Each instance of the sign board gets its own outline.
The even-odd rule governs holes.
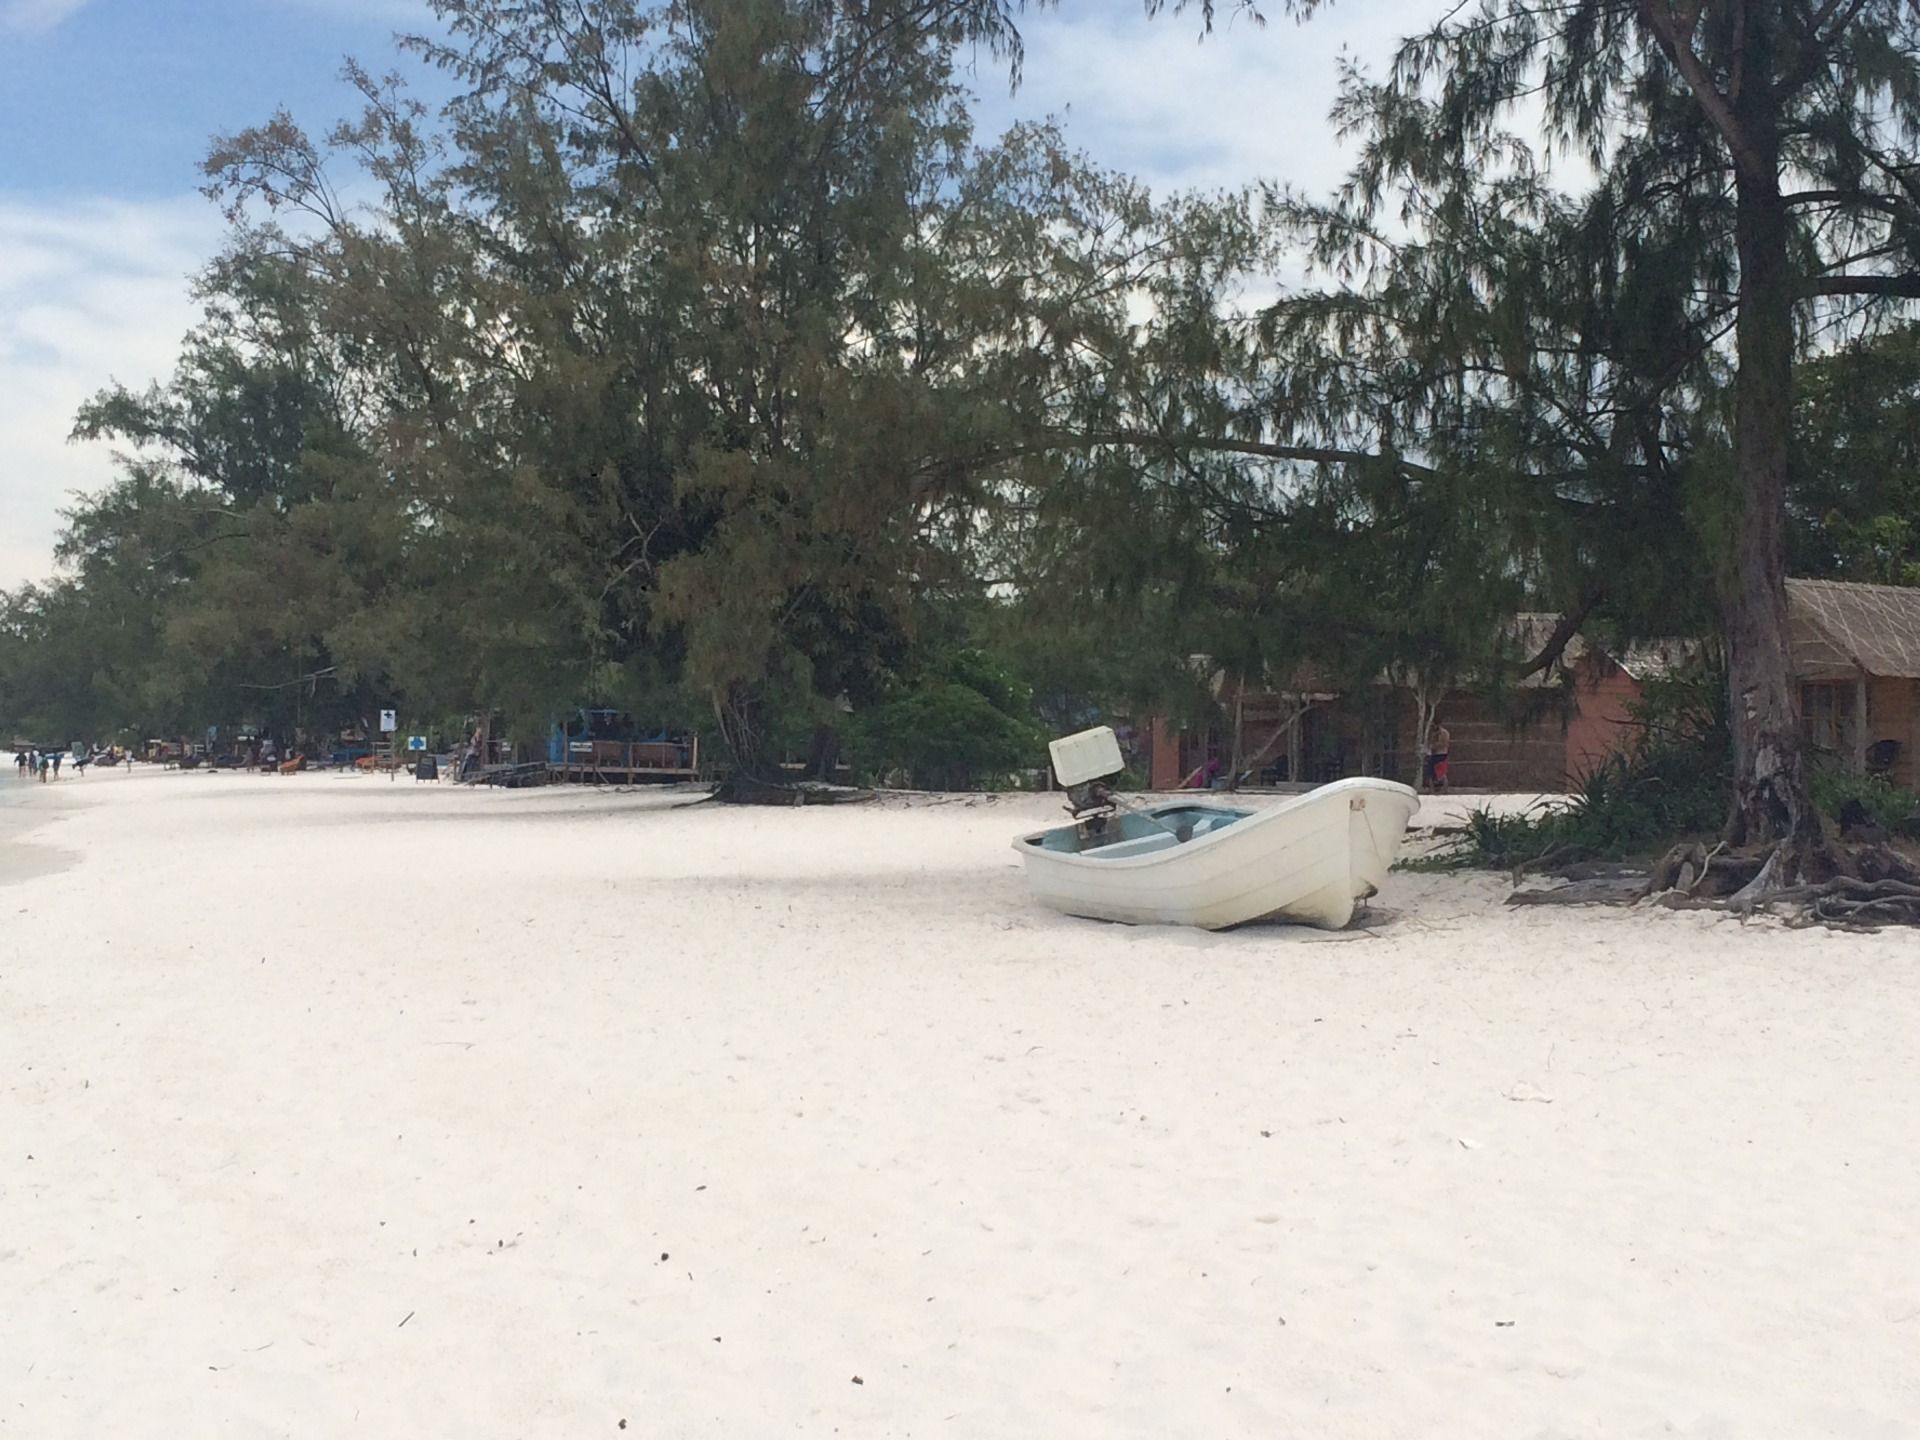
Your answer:
[[[380,731],[390,734],[397,729],[397,716],[396,711],[389,709],[383,709],[380,713]]]
[[[427,748],[427,737],[418,735],[408,737],[407,748],[410,752],[424,752]]]
[[[569,753],[592,755],[594,747],[592,741],[570,741],[568,745]]]

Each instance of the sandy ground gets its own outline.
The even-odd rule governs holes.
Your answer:
[[[1920,953],[1914,936],[1843,937],[1685,914],[1503,910],[1496,879],[1397,874],[1363,929],[1336,936],[1267,926],[1223,935],[1100,926],[1030,909],[1008,839],[1056,813],[1045,798],[794,811],[687,809],[688,795],[469,791],[360,777],[145,773],[68,780],[7,801],[41,823],[9,843],[72,855],[63,874],[0,870],[0,1436],[187,1436],[720,1436],[1900,1436],[1920,1432]]]

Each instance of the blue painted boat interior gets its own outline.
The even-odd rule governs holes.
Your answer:
[[[1090,834],[1079,826],[1064,826],[1030,838],[1028,843],[1040,849],[1095,859],[1123,859],[1170,849],[1190,839],[1217,832],[1254,812],[1199,805],[1172,805],[1148,813],[1122,812],[1106,817],[1104,829]]]

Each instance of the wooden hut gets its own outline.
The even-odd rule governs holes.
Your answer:
[[[1904,788],[1920,788],[1920,588],[1818,580],[1787,581],[1793,672],[1798,685],[1804,733],[1816,755],[1825,755],[1858,772],[1880,773]]]

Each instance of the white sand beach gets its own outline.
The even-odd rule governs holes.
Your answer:
[[[8,797],[36,826],[0,841],[72,856],[69,869],[0,869],[0,1436],[89,1436],[762,1436],[1902,1436],[1920,1433],[1920,945],[1911,933],[1860,937],[1672,913],[1503,909],[1497,878],[1397,874],[1362,928],[1339,935],[1269,926],[1222,934],[1100,926],[1032,909],[1009,840],[1059,812],[1048,796],[784,811],[714,808],[681,793],[488,792],[348,775],[253,776],[104,771]]]

